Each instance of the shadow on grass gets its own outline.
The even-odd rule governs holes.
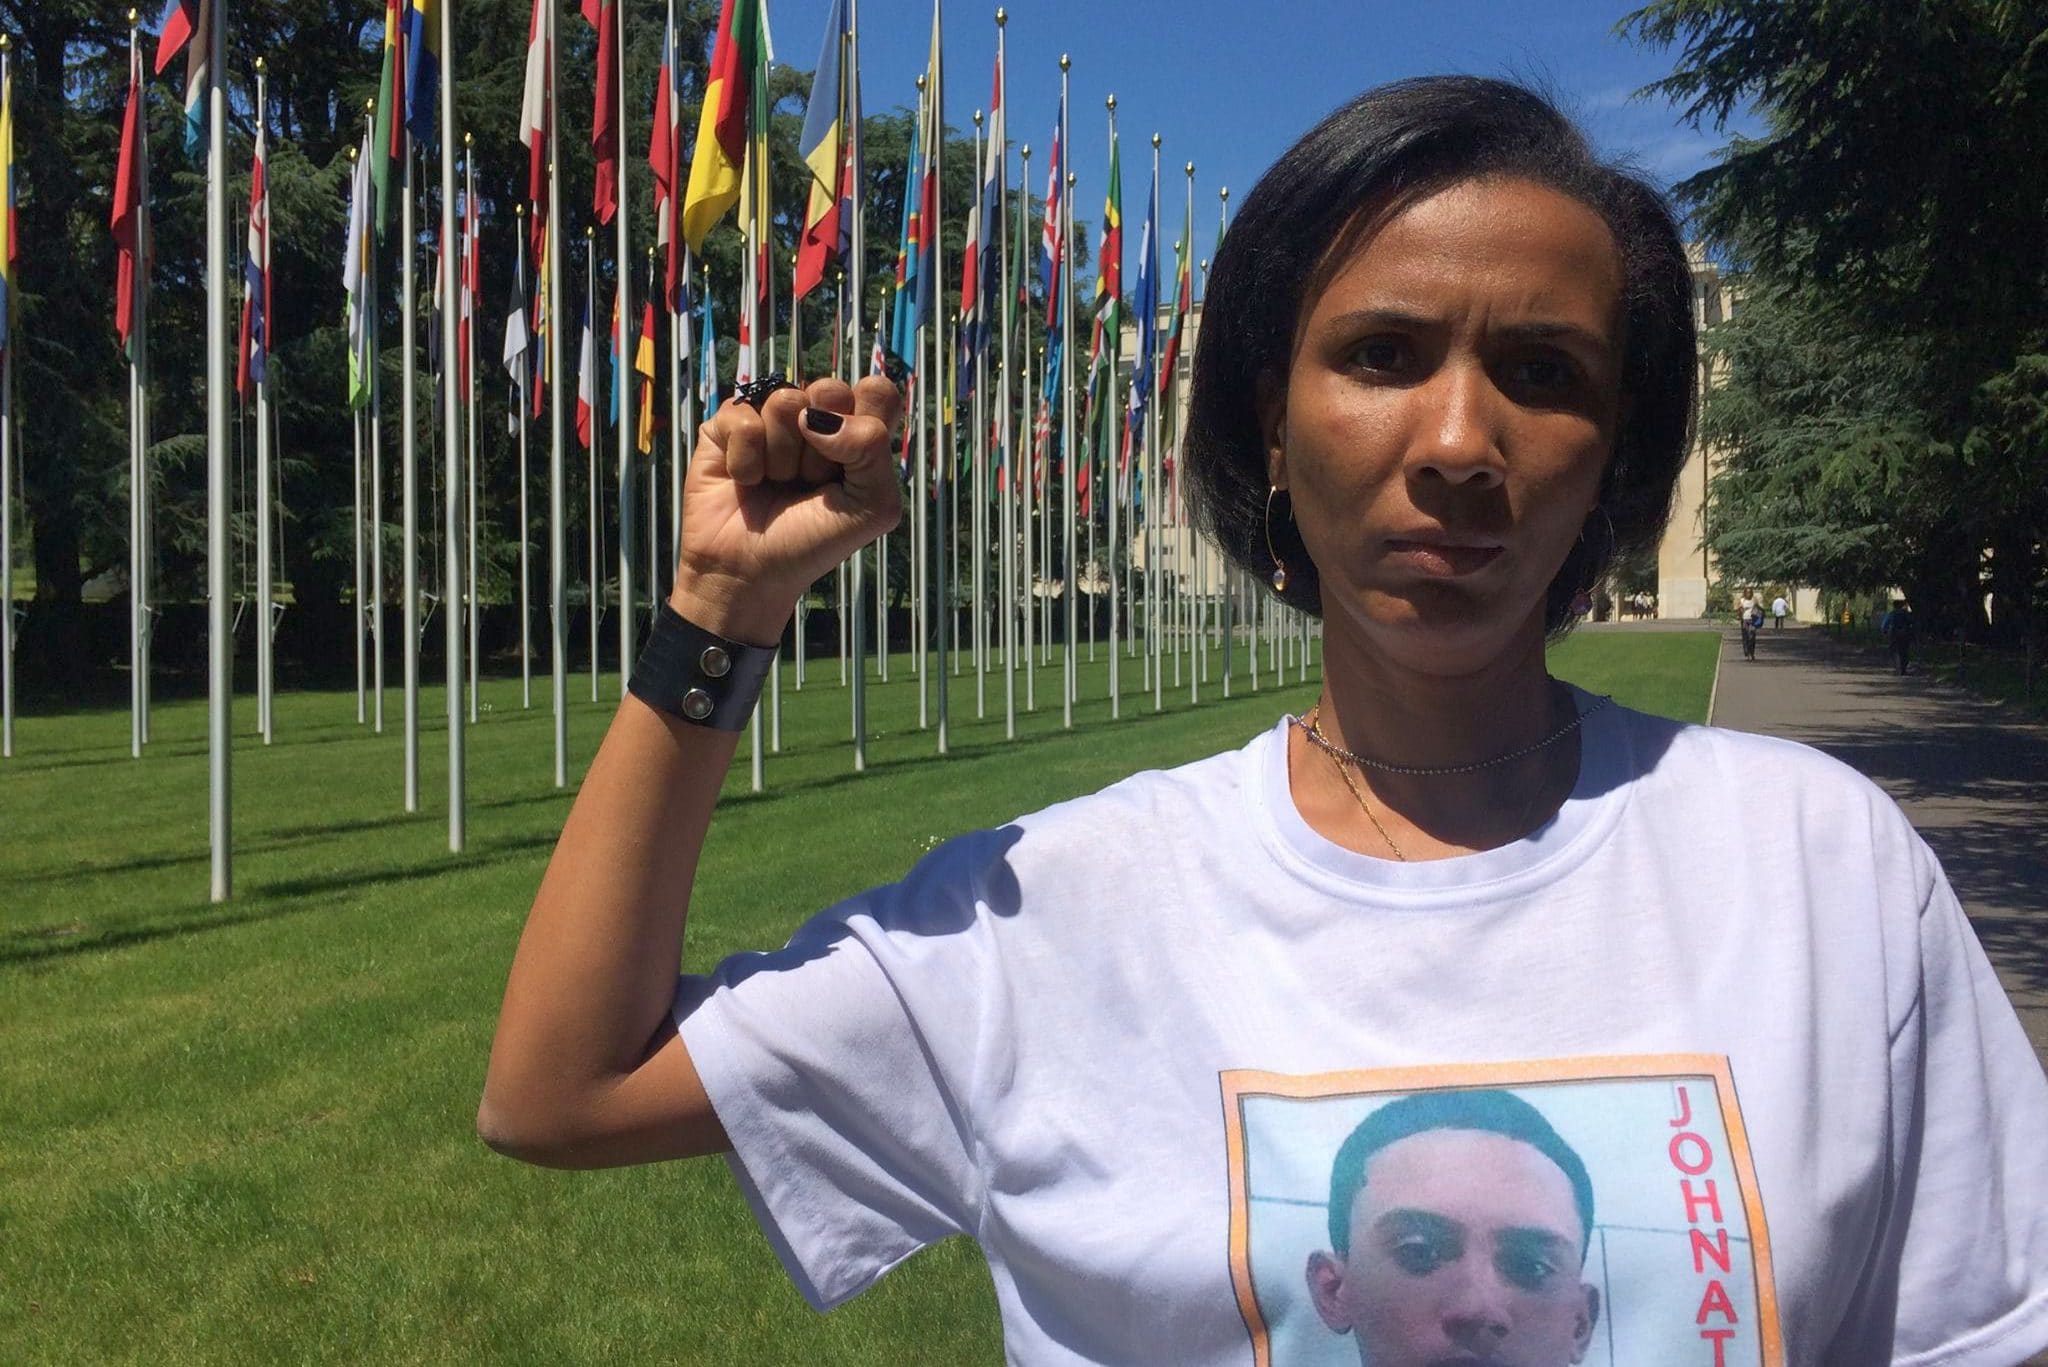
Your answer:
[[[441,820],[440,814],[423,810],[415,813],[397,813],[382,817],[277,828],[259,838],[236,843],[236,855],[273,853],[316,842],[329,837],[396,828]],[[9,875],[10,885],[36,885],[62,882],[74,878],[141,873],[207,863],[211,852],[203,847],[187,853],[151,855],[93,864],[83,864]],[[563,800],[569,792],[551,789],[515,797],[470,802],[471,811],[502,810]]]
[[[21,966],[122,949],[280,919],[329,907],[332,896],[368,887],[397,886],[490,867],[552,844],[556,837],[551,833],[497,841],[444,862],[401,867],[384,866],[337,875],[252,882],[238,904],[206,904],[178,917],[97,932],[71,931],[71,927],[44,927],[0,936],[0,967]]]

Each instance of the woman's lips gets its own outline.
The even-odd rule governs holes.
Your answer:
[[[1413,571],[1430,577],[1453,578],[1468,576],[1482,571],[1500,557],[1505,548],[1497,544],[1448,542],[1429,540],[1390,538],[1386,543],[1390,560]]]

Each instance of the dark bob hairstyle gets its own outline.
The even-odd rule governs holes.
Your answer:
[[[1640,177],[1597,160],[1583,135],[1545,97],[1524,87],[1494,79],[1448,76],[1403,80],[1368,91],[1325,119],[1264,174],[1229,227],[1209,277],[1194,368],[1184,459],[1200,520],[1235,563],[1269,583],[1274,564],[1266,544],[1267,460],[1258,407],[1262,386],[1284,386],[1308,294],[1383,216],[1454,184],[1489,178],[1530,180],[1579,201],[1601,216],[1618,244],[1624,276],[1623,414],[1593,517],[1548,588],[1544,617],[1546,633],[1566,630],[1574,597],[1595,585],[1617,558],[1652,547],[1661,536],[1692,432],[1697,360],[1691,271],[1679,229],[1662,195]],[[1283,601],[1309,614],[1321,614],[1320,580],[1283,501],[1271,522],[1272,547],[1289,569]]]

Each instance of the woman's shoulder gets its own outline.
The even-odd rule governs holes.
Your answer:
[[[1840,840],[1907,851],[1917,860],[1924,846],[1896,801],[1869,777],[1836,755],[1802,742],[1711,725],[1681,722],[1628,709],[1617,709],[1629,734],[1639,795],[1669,802],[1671,810],[1699,823],[1724,813],[1746,827],[1786,829],[1794,824],[1809,841]]]
[[[1139,770],[1096,790],[1028,812],[1000,826],[964,834],[933,851],[953,866],[1024,865],[1041,874],[1085,868],[1093,876],[1126,859],[1162,858],[1166,841],[1213,838],[1218,833],[1243,828],[1248,793],[1253,791],[1278,730],[1269,727],[1238,746],[1174,766]]]

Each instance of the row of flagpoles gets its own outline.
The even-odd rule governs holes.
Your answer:
[[[1122,659],[1141,654],[1155,709],[1163,706],[1168,649],[1179,687],[1183,643],[1224,643],[1226,695],[1240,626],[1249,627],[1255,688],[1262,635],[1276,672],[1292,653],[1305,668],[1310,630],[1198,543],[1192,568],[1165,570],[1165,522],[1179,503],[1168,430],[1180,359],[1193,318],[1193,163],[1170,294],[1158,280],[1160,137],[1155,136],[1132,310],[1137,352],[1118,403],[1123,326],[1121,171],[1115,101],[1086,376],[1077,375],[1069,62],[1061,58],[1060,94],[1037,251],[1043,318],[1022,283],[1031,251],[1028,193],[1010,194],[1004,13],[998,10],[993,95],[976,115],[958,310],[949,333],[938,288],[945,128],[941,20],[935,0],[927,71],[921,76],[894,278],[885,280],[870,350],[863,348],[866,250],[857,0],[833,0],[799,145],[811,184],[792,269],[791,369],[801,369],[801,302],[835,283],[833,370],[851,381],[863,367],[906,384],[903,472],[913,491],[909,599],[920,726],[950,745],[949,690],[932,679],[959,673],[957,562],[964,465],[972,557],[966,649],[976,676],[976,706],[986,716],[986,675],[999,652],[1007,735],[1015,737],[1020,672],[1026,712],[1037,708],[1038,670],[1062,642],[1062,722],[1071,728],[1078,695],[1079,597],[1107,592],[1111,715],[1120,715]],[[711,293],[695,271],[706,235],[730,212],[744,238],[735,384],[776,368],[772,299],[766,75],[771,57],[765,0],[724,0],[686,181],[674,1],[669,1],[647,156],[654,181],[652,245],[637,345],[628,353],[633,247],[625,191],[624,0],[580,0],[596,30],[597,78],[591,142],[597,157],[573,402],[557,323],[564,315],[555,55],[559,6],[532,0],[519,139],[530,151],[503,354],[518,447],[522,700],[532,705],[526,442],[530,422],[545,418],[549,439],[546,528],[555,783],[567,785],[568,548],[565,540],[565,426],[586,450],[591,697],[596,699],[603,602],[596,226],[613,227],[611,430],[616,439],[617,656],[625,670],[680,537],[686,440],[720,401]],[[476,721],[478,471],[474,341],[479,301],[479,210],[472,164],[463,158],[457,197],[450,0],[386,0],[378,93],[352,151],[344,268],[349,399],[354,414],[357,719],[382,731],[385,695],[380,248],[398,198],[404,808],[419,811],[421,592],[414,297],[421,158],[439,150],[439,248],[434,257],[441,474],[439,575],[447,672],[448,842],[464,848],[465,723]],[[168,0],[154,69],[185,53],[187,147],[204,134],[208,203],[208,595],[212,893],[229,894],[230,627],[223,91],[218,77],[227,0]],[[131,32],[130,82],[112,219],[119,260],[117,325],[131,375],[131,750],[149,741],[150,544],[147,296],[150,229],[143,61]],[[274,734],[269,121],[261,62],[236,394],[255,408],[258,732]],[[889,676],[888,539],[835,576],[855,769],[865,768],[867,612],[873,573],[880,679]],[[0,502],[7,500],[14,236],[11,85],[0,37]],[[666,519],[658,502],[656,312],[667,313],[671,396]],[[764,748],[780,749],[780,661],[751,731],[752,784],[762,787]],[[1099,568],[1095,501],[1107,509],[1106,541],[1126,551],[1122,590]],[[12,612],[3,613],[7,752],[12,753]],[[1209,652],[1195,651],[1188,667],[1197,699]],[[1115,464],[1106,491],[1090,486],[1097,462]],[[805,680],[803,621],[795,636],[798,689]]]

